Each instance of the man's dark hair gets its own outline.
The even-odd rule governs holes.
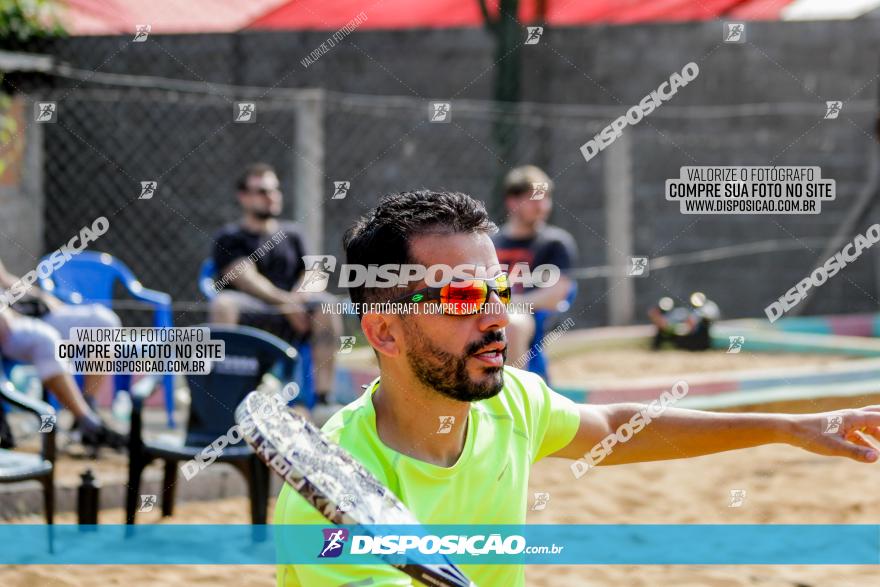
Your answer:
[[[261,162],[256,162],[248,165],[237,179],[236,186],[239,191],[246,191],[248,179],[253,176],[261,176],[267,173],[276,173],[274,168],[269,164]]]
[[[384,196],[376,207],[369,211],[345,232],[343,243],[347,263],[365,266],[391,264],[412,264],[418,261],[411,256],[409,243],[413,237],[429,234],[479,233],[492,234],[498,230],[496,225],[491,221],[483,203],[463,193],[455,192],[422,190],[409,192],[402,192]],[[406,293],[401,288],[357,286],[349,288],[351,300],[358,305],[387,301]]]

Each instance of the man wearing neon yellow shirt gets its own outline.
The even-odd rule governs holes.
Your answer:
[[[363,332],[378,357],[380,374],[363,395],[331,418],[322,429],[391,489],[423,524],[520,524],[525,523],[530,465],[547,455],[579,460],[572,467],[575,477],[587,467],[582,458],[605,438],[642,415],[640,432],[599,460],[604,465],[690,457],[772,443],[788,443],[823,455],[845,456],[861,462],[876,462],[878,455],[856,430],[880,437],[880,406],[822,414],[728,414],[669,408],[648,423],[645,404],[579,405],[549,389],[540,377],[505,365],[506,351],[504,329],[508,322],[504,304],[510,297],[507,278],[492,273],[460,284],[461,288],[426,287],[424,280],[407,288],[351,287],[351,300],[357,304],[402,301],[421,304],[433,300],[449,303],[447,313],[364,313],[360,319]],[[460,193],[419,191],[389,195],[345,233],[344,244],[348,264],[370,265],[401,264],[496,267],[499,263],[490,236],[496,230],[482,203]],[[413,585],[412,579],[389,565],[330,565],[326,563],[278,566],[278,586]],[[327,525],[327,521],[292,488],[285,485],[276,504],[275,523]],[[461,570],[478,585],[525,586],[524,566],[512,565],[461,565]],[[831,416],[842,418],[838,434],[823,433]]]

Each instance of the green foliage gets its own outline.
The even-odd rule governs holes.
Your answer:
[[[0,44],[7,45],[14,42],[23,43],[36,39],[64,35],[65,33],[57,14],[58,3],[54,0],[0,0]]]
[[[4,173],[8,164],[6,160],[6,153],[12,148],[14,148],[13,142],[16,138],[18,129],[18,125],[15,119],[9,115],[9,110],[12,102],[9,95],[4,93],[0,93],[0,177]],[[0,81],[2,81],[2,73],[0,73]]]
[[[65,33],[58,16],[58,5],[56,0],[0,0],[0,49],[27,49],[29,42],[65,35]],[[10,112],[12,105],[11,97],[0,89],[0,175],[4,173],[9,163],[8,158],[17,146],[18,136],[18,124]],[[0,72],[0,88],[2,88],[4,72]]]

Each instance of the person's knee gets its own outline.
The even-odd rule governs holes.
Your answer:
[[[55,377],[68,375],[69,371],[66,365],[61,361],[57,359],[52,354],[51,356],[37,357],[32,363],[41,382],[46,382]]]
[[[30,362],[32,356],[39,352],[45,352],[45,348],[54,350],[55,342],[60,340],[60,334],[52,327],[39,320],[29,317],[19,316],[10,323],[8,335],[3,343],[2,348],[4,354],[15,360]]]
[[[323,312],[318,308],[310,314],[311,327],[313,331],[322,331],[334,336],[339,335],[342,330],[342,322],[340,316],[329,312]]]
[[[56,346],[62,339],[55,329],[48,327],[36,329],[30,333],[32,338],[30,346],[31,351],[28,360],[34,367],[41,381],[46,381],[54,377],[68,373],[67,362],[56,357]]]
[[[326,316],[318,320],[314,314],[312,317],[310,339],[313,344],[320,346],[328,346],[335,347],[338,343],[338,338],[341,332],[341,326],[337,328],[333,321],[326,320]]]
[[[105,306],[95,305],[94,308],[94,312],[93,321],[96,327],[118,328],[121,327],[121,321],[118,315],[113,311]]]
[[[312,294],[309,304],[311,308],[310,315],[310,320],[313,331],[322,330],[328,332],[335,337],[342,333],[342,323],[341,316],[331,311],[337,301],[336,297],[331,294],[322,293],[324,294]]]
[[[211,301],[209,308],[211,321],[217,323],[230,323],[234,324],[238,322],[240,314],[240,308],[236,299],[232,296],[228,296],[221,293]]]

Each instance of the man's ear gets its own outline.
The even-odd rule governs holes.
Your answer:
[[[385,314],[369,313],[362,316],[361,321],[361,326],[367,340],[372,347],[380,354],[390,357],[395,357],[399,355],[401,351],[401,342],[399,338],[400,329],[391,321],[396,318]]]

